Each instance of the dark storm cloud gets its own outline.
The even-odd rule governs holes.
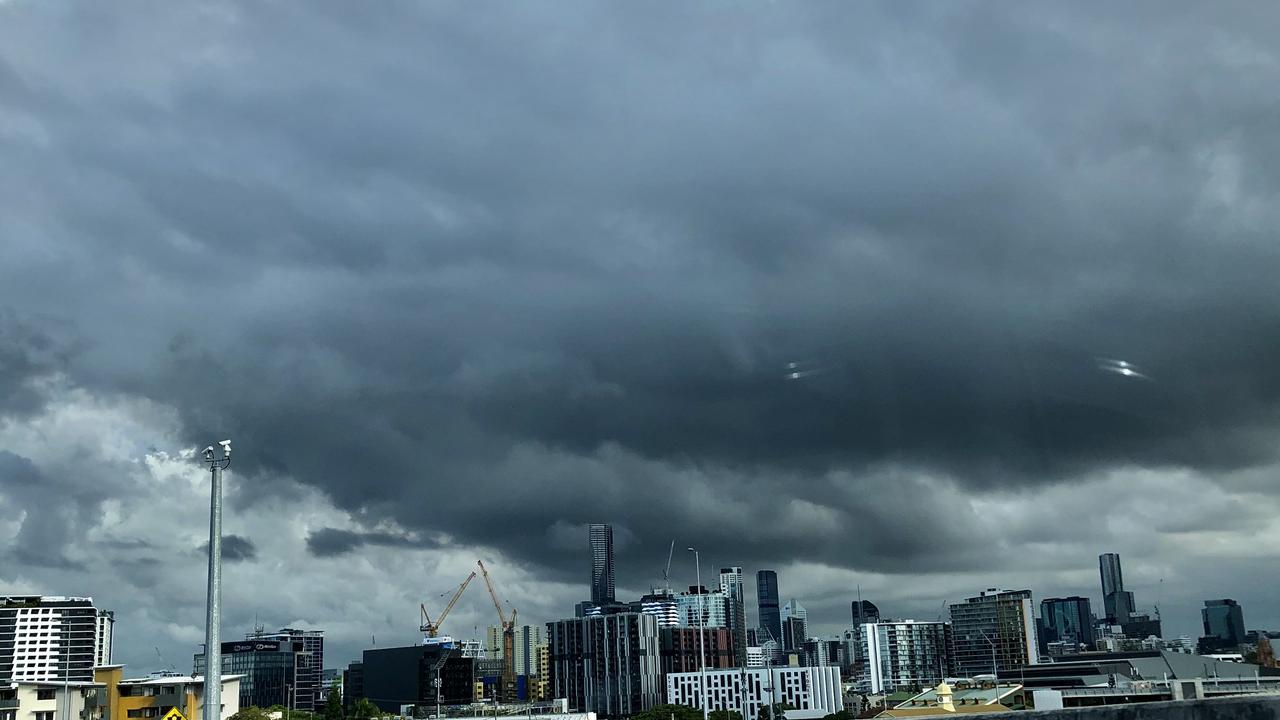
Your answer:
[[[366,546],[401,547],[423,548],[436,546],[435,544],[414,537],[383,532],[365,532],[349,531],[336,528],[321,528],[310,533],[306,539],[307,550],[317,557],[331,557],[346,554]]]
[[[257,548],[250,538],[232,534],[223,536],[222,543],[222,557],[229,562],[251,561],[257,558]],[[205,542],[197,549],[197,553],[207,558],[208,554],[209,543]]]
[[[495,546],[559,579],[579,578],[582,551],[546,542],[555,525],[617,520],[638,538],[636,557],[695,527],[710,549],[745,565],[803,555],[832,565],[896,570],[978,566],[997,532],[957,508],[970,490],[1028,490],[1129,466],[1241,469],[1275,460],[1280,388],[1280,305],[1272,284],[1280,263],[1272,232],[1280,155],[1267,86],[1274,77],[1276,12],[1243,5],[1230,14],[1195,6],[833,4],[482,7],[388,3],[375,9],[340,5],[165,6],[132,18],[98,7],[10,5],[0,29],[0,84],[12,130],[0,135],[7,238],[1,304],[72,320],[93,342],[66,369],[84,387],[140,395],[176,408],[192,445],[235,437],[245,505],[295,479],[320,488],[371,530],[317,529],[307,540],[312,554],[328,557],[442,532],[455,542]],[[1143,382],[1098,368],[1101,357],[1138,363],[1153,379]],[[8,351],[20,379],[32,376],[30,351]],[[371,529],[390,519],[405,535]]]

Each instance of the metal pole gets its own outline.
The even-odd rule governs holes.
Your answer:
[[[70,643],[63,650],[65,656],[64,669],[64,683],[63,692],[65,708],[65,716],[66,720],[71,720],[71,711],[69,689],[69,685]]]
[[[441,662],[437,660],[436,667],[436,676],[435,680],[436,698],[436,716],[437,720],[441,717],[441,690],[442,684],[440,676],[440,668]]]
[[[695,557],[696,576],[698,588],[699,628],[699,654],[700,670],[701,700],[703,720],[708,720],[708,689],[705,670],[705,626],[706,620],[704,606],[704,597],[705,591],[701,584],[700,573],[700,556],[697,550],[693,550]]]
[[[221,594],[221,533],[222,511],[222,470],[229,462],[229,448],[226,462],[213,459],[211,451],[207,451],[206,456],[211,462],[211,499],[208,568],[204,695],[203,720],[220,720],[221,710],[220,600]]]

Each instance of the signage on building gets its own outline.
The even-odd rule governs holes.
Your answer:
[[[222,646],[222,652],[227,653],[240,653],[264,651],[269,651],[273,652],[281,650],[284,643],[276,642],[249,641],[224,643]]]
[[[186,716],[175,707],[163,716],[162,720],[187,720]]]

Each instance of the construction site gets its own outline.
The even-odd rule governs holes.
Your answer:
[[[484,562],[477,559],[477,567],[454,590],[440,594],[439,598],[449,597],[435,617],[424,601],[419,607],[421,642],[412,646],[365,649],[361,660],[350,665],[344,673],[344,705],[366,698],[384,711],[407,717],[441,717],[558,715],[568,711],[563,701],[557,703],[546,697],[545,669],[547,648],[540,641],[542,628],[518,628],[518,611],[501,597]],[[442,631],[445,621],[478,574],[483,580],[498,620],[485,643],[477,639],[459,640]]]

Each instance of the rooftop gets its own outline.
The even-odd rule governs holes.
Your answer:
[[[153,685],[176,684],[202,684],[204,681],[204,676],[179,675],[181,676],[170,676],[127,679],[124,679],[119,682],[120,685]],[[222,675],[223,682],[234,680],[238,680],[246,676],[242,674],[235,675]]]

